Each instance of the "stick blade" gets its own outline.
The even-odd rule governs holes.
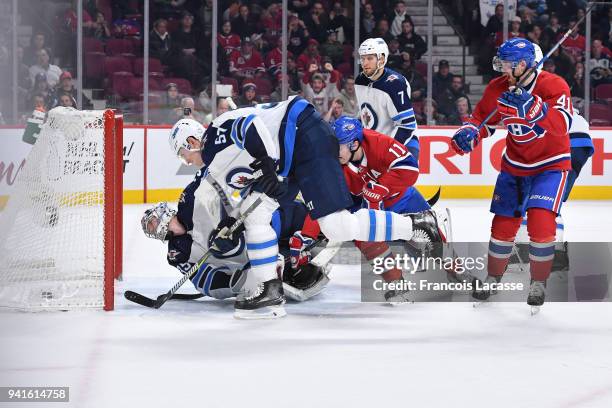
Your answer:
[[[147,297],[138,293],[129,290],[124,293],[124,297],[128,300],[146,307],[152,308],[156,308],[155,305],[156,302],[154,300]]]

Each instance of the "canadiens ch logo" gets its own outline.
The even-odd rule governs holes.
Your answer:
[[[362,103],[360,109],[360,113],[361,121],[364,127],[370,129],[376,129],[378,124],[378,120],[377,115],[375,111],[369,103]]]
[[[527,122],[520,118],[509,118],[503,121],[510,135],[514,142],[521,144],[533,141],[535,139],[543,137],[545,133],[544,129],[537,125],[531,125]]]
[[[252,173],[252,169],[244,167],[239,167],[232,170],[227,174],[226,179],[226,184],[231,187],[235,189],[240,190],[244,188],[250,184],[253,180]]]

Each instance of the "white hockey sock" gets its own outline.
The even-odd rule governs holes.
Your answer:
[[[276,234],[271,226],[257,225],[246,229],[246,242],[247,252],[251,266],[247,279],[247,287],[252,287],[251,285],[277,278],[276,266],[278,254],[278,242]]]
[[[321,218],[318,220],[322,231],[331,241],[349,241],[353,240],[362,241],[390,241],[399,239],[410,240],[413,234],[411,218],[387,211],[362,209],[352,214],[345,210],[337,212]]]

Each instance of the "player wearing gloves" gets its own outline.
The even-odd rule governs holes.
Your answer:
[[[359,120],[344,116],[336,120],[332,126],[339,143],[339,161],[342,166],[345,179],[351,194],[361,200],[361,206],[373,210],[387,210],[399,214],[412,214],[415,231],[424,231],[427,235],[427,239],[438,242],[447,240],[443,233],[438,227],[436,216],[432,210],[426,210],[418,213],[420,204],[415,198],[413,186],[418,178],[418,168],[415,158],[404,145],[390,137],[369,129],[363,129]],[[292,266],[297,267],[309,260],[309,254],[301,250],[320,232],[307,216],[302,231],[296,232],[290,241]],[[381,257],[394,257],[389,247],[385,242],[369,242],[357,241],[356,245],[369,262]],[[407,300],[408,292],[390,291],[385,294],[386,300],[393,302]],[[402,279],[401,270],[395,268],[381,274],[384,280],[390,282]]]
[[[568,84],[560,77],[544,71],[528,70],[537,64],[534,45],[526,39],[515,38],[502,44],[493,62],[494,69],[505,74],[491,81],[485,90],[482,100],[478,103],[470,120],[461,127],[452,138],[451,146],[459,154],[469,153],[477,146],[481,139],[491,135],[493,130],[492,126],[501,121],[507,129],[506,149],[502,157],[501,171],[497,180],[490,211],[494,213],[488,260],[488,282],[499,282],[506,269],[516,235],[526,211],[528,215],[529,250],[531,282],[527,303],[533,306],[538,306],[544,303],[546,283],[552,267],[556,226],[555,219],[560,210],[565,194],[571,162],[568,132],[572,123],[573,111]],[[472,293],[476,299],[487,299],[492,293],[486,289]],[[486,123],[481,123],[494,108],[498,112]],[[516,89],[519,80],[524,85]]]
[[[244,219],[246,247],[251,266],[245,285],[246,291],[236,299],[234,315],[238,318],[273,318],[285,315],[282,286],[276,272],[276,262],[278,251],[278,239],[270,224],[272,215],[282,201],[297,187],[301,192],[312,217],[318,220],[324,234],[332,241],[407,239],[412,238],[412,220],[391,213],[363,210],[352,214],[345,210],[352,203],[338,163],[338,145],[330,127],[307,101],[299,97],[292,97],[288,101],[235,110],[227,112],[216,118],[206,131],[203,140],[202,159],[207,171],[214,175],[222,190],[235,199],[241,213],[258,202],[257,207]],[[180,121],[170,132],[171,139],[183,130]]]

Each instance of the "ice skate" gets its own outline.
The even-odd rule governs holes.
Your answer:
[[[250,293],[248,292],[239,295],[236,299],[234,317],[238,319],[270,319],[282,317],[286,315],[284,307],[285,299],[282,287],[282,282],[278,279],[273,279],[259,284],[255,290]]]
[[[530,288],[527,300],[527,304],[531,306],[531,314],[534,315],[538,313],[541,306],[544,304],[546,292],[546,282],[544,281],[531,280]]]

